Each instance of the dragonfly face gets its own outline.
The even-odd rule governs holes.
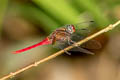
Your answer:
[[[67,25],[66,27],[66,31],[71,34],[75,32],[75,28],[74,25]]]

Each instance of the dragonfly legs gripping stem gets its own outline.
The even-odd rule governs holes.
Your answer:
[[[64,49],[62,46],[59,46],[53,45],[53,47],[58,48],[62,50],[64,50],[65,53],[69,55],[70,55],[72,54],[65,50]]]
[[[64,50],[65,53],[69,55],[70,55],[72,54],[67,51],[63,49],[62,49],[63,48],[59,46],[60,49],[63,50]]]
[[[79,50],[81,52],[93,55],[95,54],[92,52],[90,52],[90,51],[80,47],[81,46],[76,46]],[[74,41],[70,39],[68,42],[69,46],[70,45],[75,44],[75,41]],[[71,43],[72,43],[73,44],[71,44]]]
[[[68,41],[69,46],[70,45],[77,43],[76,42],[70,39]],[[79,46],[75,46],[78,47],[79,49]]]

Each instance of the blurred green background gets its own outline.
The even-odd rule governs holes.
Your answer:
[[[11,72],[13,72],[32,63],[50,55],[57,51],[51,46],[41,46],[26,52],[19,54],[12,54],[12,51],[14,51],[31,45],[36,43],[40,41],[50,34],[53,30],[66,24],[75,24],[81,22],[88,21],[92,20],[95,21],[96,30],[92,32],[97,31],[109,25],[110,24],[114,23],[120,19],[120,0],[0,0],[0,77],[1,77]],[[9,80],[120,80],[120,68],[119,63],[120,57],[119,59],[120,53],[120,31],[119,25],[118,27],[111,31],[107,34],[102,35],[97,38],[96,39],[103,45],[102,49],[93,51],[97,54],[93,55],[83,54],[78,53],[74,53],[70,56],[66,54],[61,55],[52,60],[42,64],[37,67],[31,69],[19,74],[11,79]]]

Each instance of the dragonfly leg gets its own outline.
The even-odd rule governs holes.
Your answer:
[[[77,43],[69,38],[68,40],[68,44],[71,45]]]
[[[70,53],[62,48],[62,47],[59,46],[59,47],[62,51],[63,49],[65,53],[69,55],[71,55],[71,53]]]
[[[76,42],[72,40],[69,38],[68,40],[68,44],[71,45],[76,43]],[[79,47],[82,48],[80,46],[76,46],[78,49]],[[71,43],[72,43],[73,44],[71,44]]]
[[[77,43],[75,41],[71,40],[69,41],[73,44]],[[80,46],[76,46],[78,48],[82,48]]]
[[[71,55],[71,53],[65,50],[64,51],[65,53],[69,55]]]
[[[76,46],[79,50],[81,52],[94,55],[94,53],[89,51],[89,50],[79,47],[81,46]],[[76,42],[70,39],[69,42],[70,43],[71,42],[73,44]]]
[[[67,40],[68,44],[71,45],[75,43],[75,42],[68,37]]]
[[[54,45],[53,46],[54,48],[58,48],[59,49],[64,50],[65,53],[69,55],[70,55],[72,54],[67,51],[63,49],[66,47],[62,47],[65,45],[61,43],[62,44]]]

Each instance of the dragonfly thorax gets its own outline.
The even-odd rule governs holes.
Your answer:
[[[66,27],[66,31],[71,34],[75,32],[75,28],[74,25],[67,25]]]

